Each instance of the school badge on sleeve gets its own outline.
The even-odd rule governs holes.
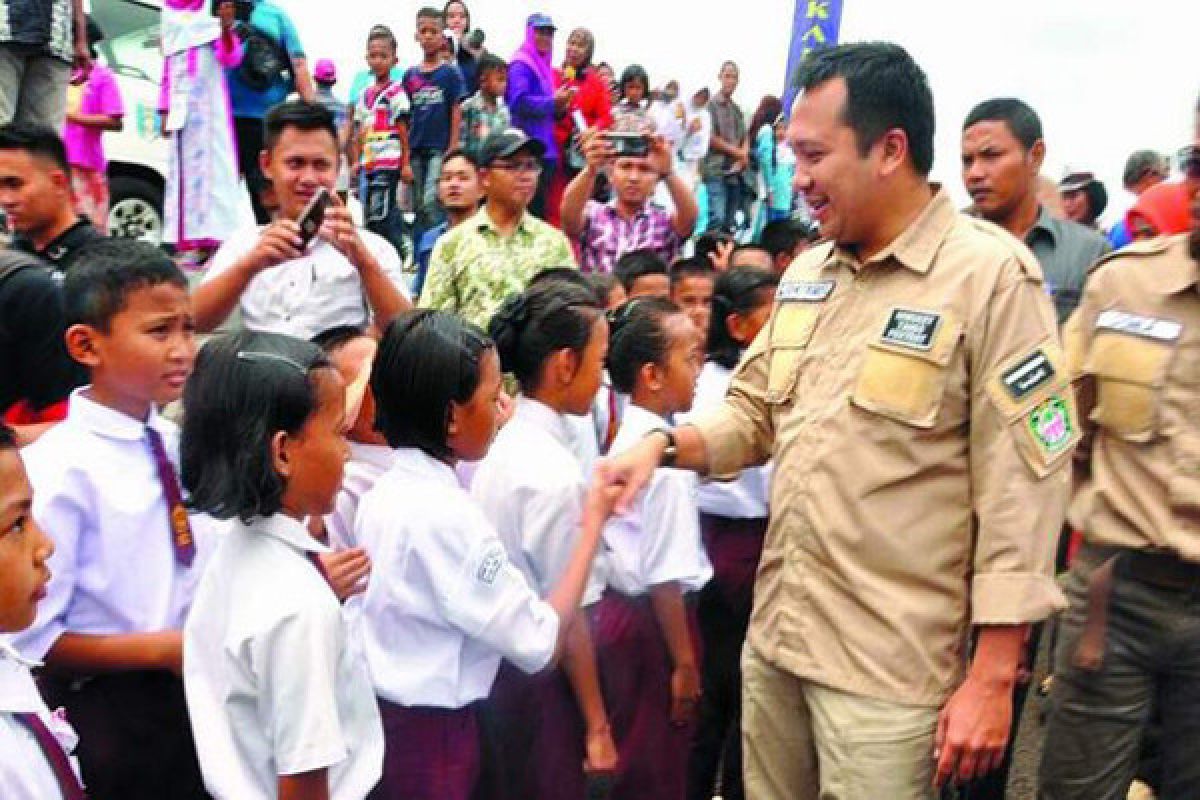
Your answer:
[[[1075,427],[1068,404],[1059,395],[1054,395],[1034,408],[1027,417],[1027,424],[1034,441],[1047,457],[1055,456],[1070,446],[1074,438]]]

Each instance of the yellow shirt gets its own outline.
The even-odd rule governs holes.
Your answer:
[[[1079,487],[1071,506],[1071,521],[1093,544],[1138,549],[1164,549],[1192,562],[1200,562],[1200,379],[1200,265],[1188,254],[1188,234],[1131,245],[1102,262],[1090,275],[1082,304],[1068,324],[1066,338],[1089,443],[1081,450]]]
[[[1068,495],[1070,455],[1080,435],[1050,302],[1037,263],[1025,247],[995,226],[960,215],[940,190],[915,221],[888,248],[864,264],[828,243],[800,256],[784,276],[769,323],[740,364],[724,407],[698,421],[713,473],[724,474],[774,458],[770,525],[759,572],[748,642],[769,662],[807,680],[896,703],[941,704],[962,679],[969,626],[1019,624],[1041,619],[1065,605],[1050,572]]]

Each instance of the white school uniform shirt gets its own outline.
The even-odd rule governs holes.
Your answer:
[[[371,321],[370,310],[358,271],[345,256],[323,239],[315,239],[303,256],[259,272],[247,285],[239,300],[242,326],[249,331],[281,333],[304,339],[335,327],[346,326],[365,327]],[[253,249],[258,240],[262,226],[239,230],[223,244],[214,255],[203,282],[207,283],[228,270]],[[405,297],[409,297],[399,256],[394,247],[381,237],[360,228],[358,233],[387,276]]]
[[[21,452],[33,490],[33,516],[54,542],[56,550],[47,563],[53,574],[33,625],[13,639],[24,657],[41,661],[63,632],[106,635],[181,630],[197,583],[217,539],[210,521],[199,515],[189,516],[197,553],[190,567],[177,563],[167,504],[145,428],[150,426],[160,433],[170,461],[178,465],[179,428],[152,410],[146,423],[89,399],[87,386],[71,394],[67,418]]]
[[[580,530],[588,484],[580,462],[573,451],[575,430],[568,417],[533,399],[520,395],[513,419],[499,432],[487,456],[479,464],[469,491],[496,529],[511,562],[521,571],[528,583],[544,598],[554,589],[570,561],[580,537]],[[600,571],[594,568],[582,602],[586,606],[599,600],[604,586]]]
[[[384,747],[381,723],[367,668],[343,618],[337,598],[306,554],[328,552],[301,523],[280,513],[245,524],[237,521],[219,546],[200,585],[184,631],[184,685],[190,719],[206,789],[220,800],[264,800],[277,797],[278,777],[327,768],[332,800],[361,800],[381,777]]]
[[[335,500],[334,511],[325,517],[325,526],[331,548],[335,550],[351,549],[358,546],[354,534],[354,523],[361,498],[392,465],[394,451],[389,446],[349,442],[351,457],[345,466],[342,487]]]
[[[633,596],[645,594],[654,586],[676,581],[684,593],[700,589],[711,579],[713,571],[701,541],[695,497],[697,479],[693,472],[671,468],[657,468],[645,489],[626,514],[611,517],[604,530],[606,580],[611,588],[623,594]],[[669,426],[663,418],[639,406],[629,403],[610,452],[618,454],[634,446],[651,431]]]
[[[767,518],[769,511],[769,489],[772,467],[768,465],[745,469],[732,481],[700,481],[697,493],[697,506],[700,512],[735,519],[756,519]],[[677,422],[683,424],[721,405],[724,401],[734,372],[713,361],[706,361],[698,378],[692,410],[687,415],[679,415]]]
[[[365,593],[351,600],[349,613],[359,618],[364,648],[377,695],[396,705],[458,709],[489,695],[502,657],[529,674],[545,668],[553,655],[560,621],[553,608],[541,600],[510,559],[492,524],[460,483],[453,468],[415,448],[398,448],[393,466],[361,500],[355,534],[372,559],[372,571]]]
[[[39,664],[21,657],[7,638],[0,635],[0,798],[7,800],[52,800],[63,796],[53,769],[33,733],[13,716],[16,712],[37,714],[69,756],[78,745],[78,737],[64,718],[49,711],[38,692],[30,671]],[[68,757],[77,778],[81,775],[76,758]]]

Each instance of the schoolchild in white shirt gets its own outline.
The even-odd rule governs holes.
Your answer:
[[[129,240],[112,240],[91,244],[87,257],[68,274],[64,286],[69,354],[89,369],[91,383],[72,394],[67,418],[24,451],[23,457],[35,492],[34,516],[55,541],[56,551],[49,563],[53,576],[34,625],[14,640],[23,656],[47,664],[41,687],[49,706],[63,706],[82,737],[78,754],[89,796],[96,800],[204,796],[179,677],[182,659],[181,630],[205,553],[206,538],[186,513],[174,463],[178,436],[176,427],[158,415],[157,409],[177,399],[192,368],[196,348],[186,278],[158,248]]]
[[[344,473],[343,484],[336,499],[334,511],[324,518],[324,528],[329,546],[337,551],[356,550],[365,558],[365,552],[355,545],[353,527],[359,501],[391,464],[393,451],[374,427],[375,403],[369,385],[369,377],[379,343],[359,327],[344,326],[326,331],[313,338],[313,342],[321,347],[347,386],[348,438],[351,456]]]
[[[702,688],[699,718],[689,765],[689,797],[712,796],[716,788],[718,769],[721,773],[720,785],[727,796],[743,797],[740,728],[740,657],[752,608],[754,580],[766,533],[770,466],[745,469],[734,481],[702,481],[696,494],[704,546],[714,568],[714,579],[699,592],[696,608],[702,644]],[[738,361],[769,318],[779,278],[774,273],[751,267],[736,267],[719,275],[714,286],[706,349],[707,359],[697,381],[695,402],[691,414],[679,416],[678,423],[722,404]]]
[[[713,574],[701,543],[695,499],[695,478],[688,472],[660,467],[628,513],[611,518],[604,532],[604,562],[608,589],[591,614],[603,688],[621,761],[611,797],[683,800],[689,747],[700,691],[699,656],[689,595],[705,586]],[[700,363],[700,338],[692,322],[681,309],[665,299],[648,297],[633,299],[610,315],[609,371],[615,388],[631,397],[610,452],[619,454],[653,431],[667,428],[667,416],[690,410]]]
[[[365,662],[350,641],[341,608],[317,555],[328,550],[310,534],[304,520],[330,512],[348,455],[345,432],[345,384],[316,345],[282,335],[243,333],[210,341],[202,351],[184,397],[186,412],[181,446],[183,482],[197,510],[234,523],[218,547],[200,583],[184,632],[184,683],[205,786],[219,800],[315,799],[360,800],[374,787],[380,777],[383,751],[382,731]]]
[[[609,338],[605,314],[590,288],[562,279],[536,281],[522,294],[509,297],[488,324],[504,372],[514,375],[520,387],[514,418],[503,427],[475,474],[470,493],[495,526],[510,560],[539,595],[547,595],[559,581],[577,543],[589,477],[575,450],[571,420],[588,414],[600,384]],[[594,650],[586,618],[580,614],[569,631],[561,670],[551,669],[530,677],[507,662],[502,665],[489,699],[480,708],[484,730],[483,777],[476,799],[520,797],[532,800],[583,798],[588,790],[585,775],[600,783],[615,769],[617,758],[599,685]],[[599,599],[604,584],[594,578],[584,598],[585,607]]]
[[[422,310],[401,315],[385,332],[370,381],[377,403],[377,426],[396,451],[393,466],[362,499],[356,522],[357,539],[369,552],[373,566],[366,593],[351,601],[350,612],[360,611],[365,650],[383,718],[387,748],[383,781],[373,797],[388,800],[467,800],[475,787],[479,768],[479,741],[474,704],[488,696],[503,658],[529,674],[551,666],[562,652],[583,594],[604,522],[612,506],[610,493],[590,492],[583,503],[578,540],[543,599],[510,558],[490,519],[460,484],[453,467],[460,460],[479,461],[486,456],[496,431],[502,375],[495,347],[483,333],[450,313]]]
[[[63,718],[50,713],[37,691],[29,668],[36,664],[19,656],[5,635],[25,629],[35,620],[37,602],[44,597],[50,575],[46,562],[55,549],[51,540],[44,534],[32,517],[32,490],[16,448],[15,433],[0,422],[0,796],[8,800],[81,800],[84,796],[78,770],[70,756],[78,739]]]

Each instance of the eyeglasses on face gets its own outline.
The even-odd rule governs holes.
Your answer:
[[[493,169],[532,174],[540,174],[543,168],[539,161],[531,159],[517,161],[498,161],[494,162],[489,166]]]

